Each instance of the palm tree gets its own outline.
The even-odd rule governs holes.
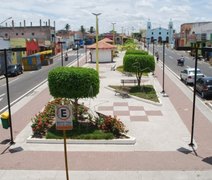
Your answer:
[[[69,23],[68,25],[67,23],[65,26],[66,31],[69,31],[70,27]]]
[[[95,27],[91,26],[89,31],[92,35],[95,31],[94,28]]]
[[[83,36],[83,40],[84,38],[85,33],[85,29],[82,24],[80,30]]]

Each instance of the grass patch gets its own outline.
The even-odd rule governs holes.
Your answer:
[[[118,71],[124,74],[125,73],[127,73],[123,70],[123,66],[119,66],[115,69]],[[142,76],[144,76],[148,77],[148,73],[143,73]],[[130,73],[135,76],[137,74],[134,73]]]
[[[130,94],[131,95],[136,96],[140,98],[146,99],[154,102],[159,102],[156,92],[153,86],[151,85],[144,85],[140,87],[136,86],[109,86],[114,89],[118,89],[126,92]]]
[[[124,73],[123,68],[123,66],[119,66],[115,69],[118,71],[122,73]]]
[[[103,131],[98,129],[94,126],[93,127],[89,126],[75,126],[72,130],[66,131],[66,135],[68,139],[113,139],[115,138],[113,134],[114,133],[104,132]],[[46,138],[47,139],[63,139],[63,131],[59,130],[56,130],[55,125],[54,125],[47,131]]]

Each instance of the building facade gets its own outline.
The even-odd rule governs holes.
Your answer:
[[[147,22],[146,39],[146,41],[148,44],[154,41],[155,42],[161,43],[165,41],[165,42],[170,44],[174,44],[174,34],[173,23],[170,19],[169,25],[168,23],[168,27],[167,29],[165,28],[160,27],[152,29],[152,26],[150,21]]]
[[[35,46],[33,45],[35,41],[38,45],[39,47],[38,51],[39,50],[53,49],[55,41],[55,22],[53,27],[50,24],[50,20],[44,24],[43,26],[42,21],[41,19],[40,21],[40,25],[38,26],[32,26],[32,22],[29,27],[28,25],[27,27],[25,20],[24,21],[22,25],[20,21],[20,26],[16,26],[14,25],[14,21],[12,21],[12,25],[11,27],[5,26],[1,26],[0,29],[0,37],[2,37],[4,39],[10,39],[8,40],[17,39],[25,39],[25,41],[32,42],[31,45],[28,46],[28,52],[32,51],[33,53],[35,50]],[[33,47],[31,50],[30,47]],[[17,46],[19,46],[18,43]],[[20,46],[22,46],[21,43]]]
[[[180,47],[192,47],[196,46],[199,48],[198,53],[198,55],[204,56],[205,58],[209,60],[210,57],[212,57],[212,52],[209,51],[207,52],[204,51],[204,48],[212,48],[212,22],[196,22],[194,23],[186,23],[182,24],[180,29],[180,33],[175,36],[175,46],[177,50],[179,46]],[[191,52],[191,55],[194,55],[194,52]]]

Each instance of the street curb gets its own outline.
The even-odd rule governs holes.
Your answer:
[[[0,80],[5,78],[5,76],[4,75],[0,75]]]
[[[87,140],[71,139],[67,139],[67,144],[106,144],[111,145],[109,144],[122,145],[135,145],[136,141],[136,137],[126,136],[130,138],[124,139],[120,139],[104,140]],[[27,138],[26,142],[28,143],[45,144],[62,144],[64,143],[63,139],[46,139],[36,138],[32,138],[32,136],[31,136]]]
[[[154,105],[158,106],[162,106],[162,104],[160,98],[159,98],[157,94],[157,96],[159,101],[159,103],[148,100],[134,96],[129,94],[129,97],[133,98],[140,101]],[[108,87],[104,87],[107,89],[115,92],[115,90],[114,89],[107,86]]]

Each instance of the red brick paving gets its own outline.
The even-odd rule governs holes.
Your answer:
[[[144,111],[144,107],[142,106],[128,106],[129,110],[132,111]]]
[[[130,170],[134,171],[139,170],[147,171],[152,170],[212,170],[212,165],[203,161],[203,159],[212,156],[212,145],[211,141],[212,137],[212,125],[201,112],[201,111],[197,109],[195,119],[195,140],[198,145],[196,152],[198,156],[193,152],[186,154],[176,150],[175,152],[149,152],[144,151],[120,152],[68,152],[68,161],[70,170],[89,170],[98,171],[102,170],[107,171],[124,170],[128,171]],[[64,170],[64,156],[63,152],[50,152],[24,151],[13,153],[6,151],[5,153],[0,155],[0,169],[48,170]],[[166,82],[165,89],[176,109],[189,131],[191,127],[191,120],[192,104],[190,101],[174,83],[166,76]],[[39,96],[38,99],[34,100],[26,106],[22,112],[20,111],[14,114],[14,136],[16,136],[20,131],[30,120],[34,113],[38,112],[43,106],[48,98],[43,95],[47,95],[47,89],[45,93]],[[162,78],[161,71],[158,67],[155,72],[158,76],[160,83]],[[2,133],[0,128],[1,141],[9,137],[7,133]],[[2,151],[6,145],[0,144],[0,150]],[[189,111],[183,111],[186,107]],[[23,116],[23,111],[24,113],[24,119]]]
[[[149,116],[162,116],[162,112],[160,111],[145,111],[145,113]]]
[[[149,121],[148,117],[146,116],[130,116],[130,120],[133,121]]]

